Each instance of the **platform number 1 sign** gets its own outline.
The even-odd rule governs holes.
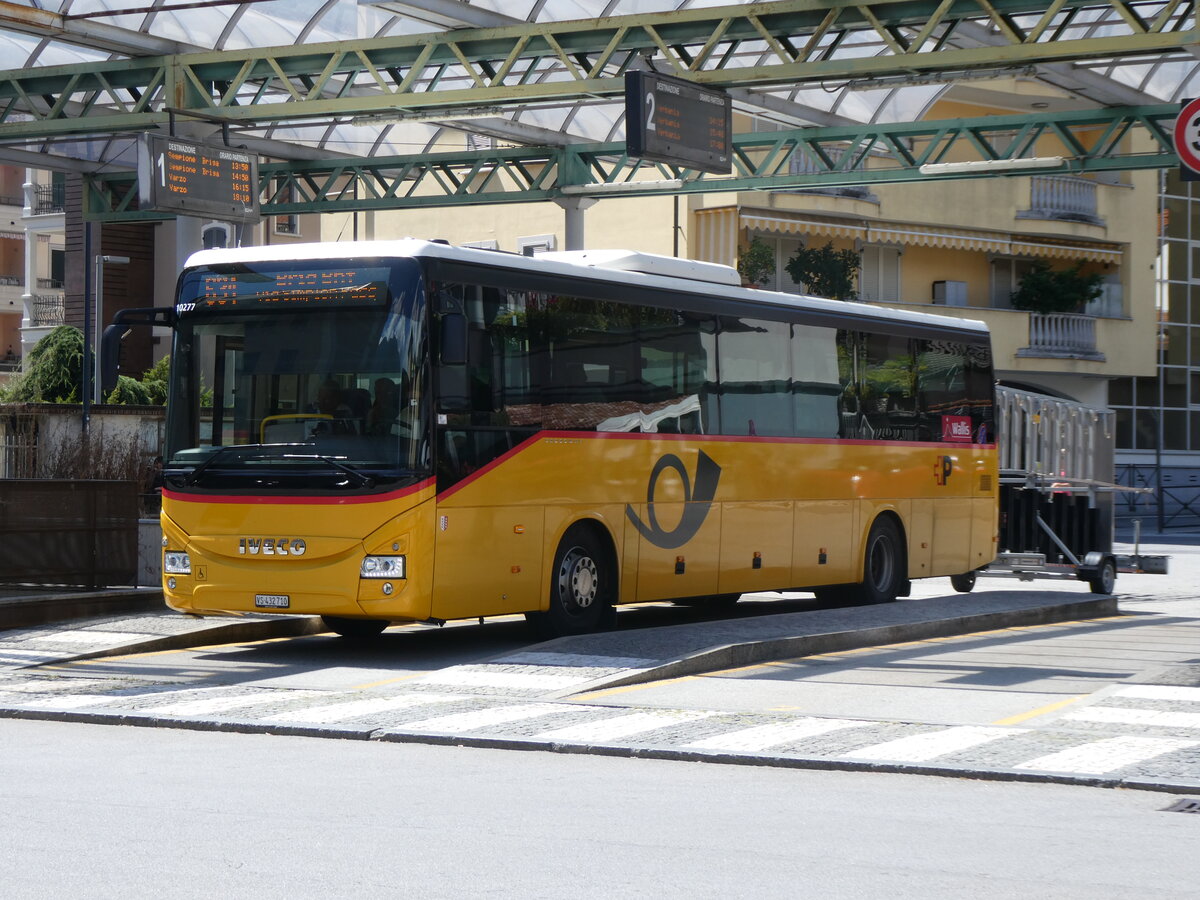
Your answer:
[[[1185,181],[1200,181],[1200,97],[1186,102],[1183,106],[1174,126],[1174,145],[1181,162],[1181,178]]]

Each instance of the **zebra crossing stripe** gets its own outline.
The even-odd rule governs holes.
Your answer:
[[[515,722],[544,716],[577,712],[580,708],[564,705],[546,703],[496,707],[438,717],[404,724],[403,731],[420,731],[442,733],[462,733],[481,728]]]
[[[1200,687],[1194,687],[1163,685],[1128,685],[1115,692],[1114,696],[1139,699],[1177,701],[1200,702]]]
[[[1014,733],[1012,729],[980,726],[958,726],[935,732],[913,735],[858,749],[845,755],[850,758],[866,760],[883,760],[907,762],[923,762],[958,751],[969,749]]]
[[[465,695],[427,693],[415,694],[358,699],[312,707],[275,714],[265,717],[266,721],[284,721],[313,724],[322,724],[406,709],[423,705],[460,701],[470,699]]]
[[[805,717],[794,721],[766,724],[715,736],[685,745],[693,748],[736,752],[754,752],[843,729],[868,725],[867,721],[826,718]]]
[[[1137,709],[1096,706],[1074,711],[1063,718],[1078,721],[1088,721],[1115,724],[1131,724],[1178,728],[1200,729],[1200,713]]]
[[[33,640],[39,642],[50,643],[89,644],[107,644],[120,645],[133,641],[145,639],[149,635],[143,634],[115,632],[92,630],[70,630],[36,636]]]
[[[1074,774],[1104,774],[1127,766],[1134,765],[1164,754],[1196,746],[1200,742],[1180,739],[1122,736],[1084,744],[1015,765],[1014,769],[1064,772]]]
[[[203,715],[227,712],[272,701],[309,696],[323,693],[318,691],[294,691],[264,690],[248,694],[239,694],[216,697],[207,697],[138,710],[138,712],[154,715],[186,716]]]
[[[620,739],[678,724],[696,721],[718,714],[714,712],[692,711],[650,711],[636,713],[563,727],[536,735],[537,739],[590,742]]]
[[[22,708],[29,708],[47,710],[72,710],[86,707],[107,705],[117,699],[109,695],[98,695],[78,694],[74,695],[46,697],[35,699],[22,698],[22,702],[15,704]]]

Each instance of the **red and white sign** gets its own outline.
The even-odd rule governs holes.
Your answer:
[[[1174,126],[1173,140],[1175,149],[1183,165],[1194,172],[1200,173],[1200,97],[1189,101],[1183,106]]]
[[[942,415],[942,442],[972,442],[972,424],[970,416],[952,415]]]

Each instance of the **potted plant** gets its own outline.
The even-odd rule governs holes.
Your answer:
[[[854,284],[862,264],[860,255],[851,249],[835,250],[830,242],[819,248],[802,247],[788,261],[785,268],[794,282],[805,286],[808,291],[818,296],[842,300],[856,300],[858,295]]]
[[[760,237],[755,235],[749,243],[740,250],[737,261],[737,269],[745,286],[757,287],[771,280],[776,270],[775,253],[774,248]]]
[[[1101,293],[1102,276],[1098,273],[1081,274],[1082,260],[1067,269],[1055,270],[1045,260],[1036,260],[1022,278],[1019,287],[1011,296],[1012,305],[1015,309],[1042,314],[1079,312],[1092,300],[1096,299]]]

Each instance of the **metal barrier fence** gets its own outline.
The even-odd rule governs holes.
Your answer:
[[[1162,466],[1160,476],[1158,467],[1153,465],[1123,464],[1116,467],[1115,480],[1120,485],[1151,489],[1154,493],[1122,495],[1117,506],[1116,517],[1119,524],[1141,518],[1146,529],[1184,528],[1193,530],[1200,529],[1200,476],[1195,467],[1181,468]]]
[[[135,585],[138,565],[138,485],[131,481],[75,481],[27,479],[4,479],[0,481],[0,583],[71,587],[93,589],[116,585]]]

